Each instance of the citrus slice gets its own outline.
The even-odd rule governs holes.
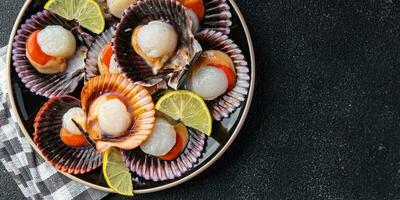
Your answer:
[[[104,17],[101,9],[97,2],[93,0],[49,0],[45,5],[45,9],[53,12],[69,20],[77,20],[81,26],[97,34],[99,34],[104,31],[105,23]]]
[[[158,101],[156,105],[156,109],[168,115],[176,120],[180,120],[182,122],[187,126],[195,129],[210,136],[212,131],[212,120],[210,112],[208,108],[203,99],[196,94],[190,91],[184,90],[179,90],[177,91],[173,91],[166,94]]]
[[[102,168],[105,179],[109,187],[115,192],[122,195],[129,196],[133,196],[133,187],[131,175],[122,158],[120,151],[115,148],[111,148],[106,151],[103,157],[103,168]]]

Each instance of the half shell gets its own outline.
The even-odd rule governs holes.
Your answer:
[[[102,152],[111,147],[116,147],[127,150],[133,149],[140,145],[145,140],[149,137],[154,126],[155,118],[155,108],[151,96],[147,90],[141,86],[133,82],[119,74],[105,74],[93,78],[88,81],[82,91],[81,95],[82,107],[84,112],[88,114],[90,107],[96,99],[105,94],[117,94],[125,99],[127,103],[127,108],[133,117],[133,126],[128,130],[126,135],[116,139],[115,138],[111,139],[104,138],[104,139],[95,141],[97,150]]]
[[[231,19],[232,15],[230,11],[230,7],[226,1],[227,0],[204,0],[205,8],[205,15],[203,20],[201,21],[200,30],[213,30],[221,32],[225,34],[229,34],[231,30],[232,23]]]
[[[62,171],[73,174],[81,174],[89,172],[99,167],[102,163],[102,154],[98,153],[93,147],[89,145],[84,147],[70,147],[63,143],[60,137],[60,133],[62,126],[62,119],[64,114],[71,108],[76,107],[80,107],[80,101],[74,97],[68,96],[61,96],[52,98],[42,106],[35,119],[34,126],[35,130],[34,137],[34,141],[44,156],[53,166]]]
[[[171,73],[179,73],[174,77],[179,77],[178,80],[171,83],[173,88],[177,89],[177,84],[182,73],[182,70],[186,70],[186,67],[191,64],[192,60],[196,58],[201,51],[201,48],[195,39],[191,30],[192,26],[192,23],[184,7],[175,0],[141,0],[127,9],[124,14],[120,22],[117,26],[117,31],[114,40],[113,49],[116,55],[117,62],[121,68],[123,73],[130,79],[134,81],[139,81],[148,82],[153,85],[162,80],[162,78]],[[149,21],[160,20],[172,24],[179,35],[179,43],[175,55],[169,59],[162,70],[156,75],[153,74],[151,68],[142,57],[135,52],[131,44],[131,38],[134,28],[142,24],[147,24]]]
[[[212,101],[211,102],[212,114],[214,118],[218,121],[220,121],[224,118],[228,118],[245,100],[249,90],[250,82],[249,68],[244,56],[238,46],[227,36],[220,32],[215,31],[211,30],[205,30],[197,34],[196,33],[196,38],[201,44],[205,50],[219,50],[229,55],[231,58],[234,64],[236,72],[236,85],[232,90]]]
[[[112,26],[96,38],[90,47],[86,55],[85,62],[85,78],[86,82],[87,80],[96,76],[100,75],[100,72],[98,66],[98,57],[102,52],[103,48],[108,44],[112,42],[112,39],[115,34],[115,28],[116,27]]]
[[[78,65],[72,69],[69,67],[66,72],[55,74],[41,74],[34,68],[26,56],[26,41],[31,34],[36,30],[45,28],[48,25],[60,25],[69,30],[73,30],[75,37],[83,42],[84,44],[86,39],[91,40],[89,34],[83,32],[79,27],[77,23],[73,21],[68,21],[60,17],[55,14],[45,10],[34,15],[23,24],[18,31],[13,43],[13,47],[12,54],[13,64],[18,75],[27,88],[32,92],[45,97],[51,97],[63,95],[71,93],[75,90],[84,75],[84,65],[83,61],[86,51],[80,52],[78,48],[77,53],[74,58]]]
[[[206,135],[202,134],[189,129],[190,135],[190,139],[185,151],[174,161],[165,161],[155,157],[146,154],[139,149],[128,151],[122,151],[123,158],[127,167],[133,172],[140,177],[144,178],[145,180],[160,181],[170,180],[181,177],[189,170],[193,168],[198,161],[202,154],[205,148],[206,142]]]

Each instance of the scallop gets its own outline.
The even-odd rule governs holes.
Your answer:
[[[114,137],[114,138],[123,136],[130,126],[132,122],[131,116],[126,107],[124,103],[123,103],[118,99],[110,99],[112,100],[107,100],[101,103],[98,108],[98,119],[100,128],[106,133],[108,133],[110,137]]]
[[[194,11],[189,9],[188,8],[188,13],[191,19],[193,24],[192,25],[192,32],[194,33],[198,32],[198,31],[200,28],[200,21],[198,17]]]
[[[61,26],[57,25],[50,25],[40,31],[37,37],[37,41],[42,51],[47,54],[56,57],[69,58],[73,56],[76,50],[76,41],[74,36],[71,31],[67,30]]]
[[[194,130],[189,129],[189,136],[187,144],[183,150],[178,156],[178,157],[172,160],[163,160],[159,157],[149,155],[143,152],[143,148],[126,151],[122,151],[122,155],[126,165],[134,174],[146,180],[149,180],[157,182],[160,181],[172,180],[183,176],[191,169],[196,166],[196,165],[203,154],[207,144],[207,136]],[[156,152],[160,154],[166,152],[166,147],[164,152]]]
[[[49,98],[57,96],[62,96],[74,92],[77,87],[84,76],[84,60],[87,48],[83,44],[92,41],[92,37],[88,34],[74,21],[69,21],[47,10],[44,10],[33,15],[22,24],[18,30],[13,43],[12,58],[15,69],[22,82],[33,93]]]
[[[112,147],[128,150],[136,148],[149,137],[154,126],[155,116],[155,111],[153,102],[151,96],[147,90],[141,86],[131,81],[120,74],[114,74],[108,73],[89,79],[82,91],[81,95],[82,103],[82,107],[87,117],[86,127],[90,138],[95,142],[96,148],[99,152],[103,152]]]
[[[87,143],[81,143],[87,145],[71,146],[66,144],[62,139],[62,134],[65,129],[71,134],[73,139],[77,134],[79,137],[79,131],[72,122],[71,119],[76,119],[81,122],[84,121],[84,115],[80,106],[80,101],[74,97],[65,95],[67,96],[54,97],[48,100],[40,109],[35,118],[34,125],[35,133],[34,131],[33,138],[35,143],[45,158],[57,169],[67,173],[76,174],[83,174],[94,170],[102,164],[102,154],[97,152],[94,148]]]
[[[69,133],[77,135],[81,135],[82,134],[79,128],[74,124],[72,120],[74,120],[80,124],[82,126],[84,126],[86,121],[86,117],[81,107],[74,107],[70,109],[63,115],[62,124],[62,128],[67,130]]]
[[[130,5],[135,4],[137,0],[107,0],[107,5],[111,14],[116,17],[121,18],[124,12]]]
[[[155,126],[150,137],[139,147],[143,150],[142,151],[150,155],[157,156],[161,156],[165,155],[169,152],[170,152],[176,143],[176,132],[174,126],[173,126],[166,120],[162,118],[156,118]]]
[[[223,94],[227,91],[228,87],[228,80],[224,71],[215,67],[211,66],[206,66],[200,68],[193,73],[189,81],[189,89],[193,91],[206,100],[212,100]]]
[[[121,69],[118,67],[118,64],[115,59],[115,55],[116,54],[112,55],[110,64],[109,71],[111,73],[121,73]]]
[[[178,1],[154,0],[140,0],[134,5],[129,7],[119,22],[113,42],[113,48],[116,56],[116,60],[123,74],[134,82],[140,82],[144,85],[153,86],[164,79],[168,79],[168,85],[175,90],[179,87],[180,81],[184,78],[184,74],[188,69],[193,60],[196,59],[201,52],[201,47],[195,39],[192,30],[192,23],[186,10]]]
[[[88,52],[85,58],[85,80],[92,78],[101,74],[110,73],[120,73],[121,71],[116,62],[115,58],[115,54],[112,52],[112,48],[108,48],[108,45],[111,45],[113,36],[115,35],[115,27],[111,26],[109,29],[105,30],[102,34],[95,38],[95,40],[89,48]],[[104,60],[105,50],[111,50],[112,55],[109,63],[105,63]],[[109,66],[106,65],[109,64]],[[111,52],[106,52],[109,53]]]
[[[212,114],[215,120],[220,121],[228,117],[239,108],[244,101],[245,101],[249,91],[250,83],[250,70],[245,57],[237,44],[236,44],[226,35],[221,32],[213,30],[204,30],[195,35],[205,50],[196,62],[196,65],[203,66],[216,66],[221,69],[224,69],[227,75],[229,84],[228,91],[209,102]]]
[[[152,68],[153,74],[157,74],[168,60],[174,53],[178,43],[178,35],[173,26],[167,23],[160,21],[152,21],[147,24],[142,26],[138,26],[135,30],[132,36],[132,45],[136,52],[144,58]]]

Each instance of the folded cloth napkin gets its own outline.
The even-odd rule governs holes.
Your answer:
[[[108,194],[98,191],[71,180],[60,173],[53,167],[49,163],[44,161],[32,148],[24,136],[15,120],[13,118],[9,110],[9,102],[5,88],[5,70],[6,66],[5,61],[6,47],[0,48],[0,85],[1,83],[0,97],[0,159],[6,169],[12,176],[25,197],[32,199],[45,199],[56,200],[83,199],[94,200],[102,198]]]

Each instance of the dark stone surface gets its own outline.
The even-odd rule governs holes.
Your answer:
[[[255,45],[257,64],[257,79],[256,90],[250,115],[239,137],[223,157],[207,171],[194,179],[178,187],[158,193],[138,196],[138,199],[315,199],[400,199],[400,89],[400,6],[398,2],[389,0],[373,1],[304,1],[255,0],[251,1],[237,0],[249,24]],[[0,43],[4,45],[22,1],[1,0],[0,5],[0,16],[3,21],[0,31]],[[8,181],[9,177],[0,166],[0,187],[2,199],[18,199],[22,197],[15,184]],[[123,199],[122,197],[110,196],[106,199]]]

